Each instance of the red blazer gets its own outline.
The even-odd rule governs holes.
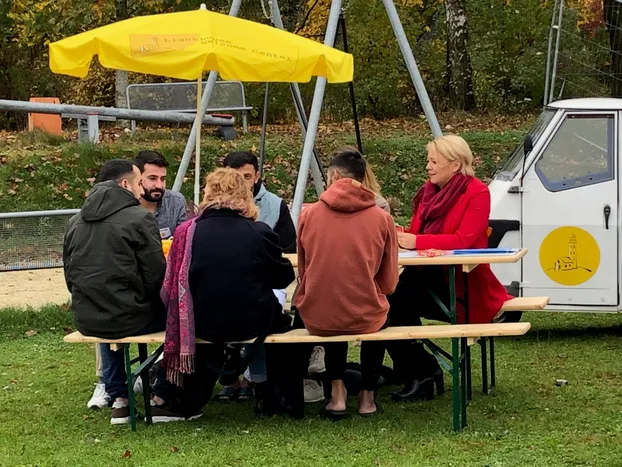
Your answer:
[[[467,187],[465,193],[458,198],[457,203],[448,211],[442,234],[419,234],[420,224],[419,215],[424,205],[420,204],[418,212],[414,214],[409,228],[409,232],[416,235],[416,250],[437,249],[446,250],[480,248],[488,248],[488,225],[491,201],[488,187],[478,179],[474,179]],[[490,323],[506,301],[512,298],[493,273],[489,265],[480,265],[468,274],[469,323]],[[461,268],[456,268],[456,283],[458,322],[464,323],[464,307],[460,302],[464,303],[464,277]]]

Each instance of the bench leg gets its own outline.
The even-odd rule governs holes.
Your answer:
[[[146,422],[148,426],[152,424],[151,402],[149,374],[149,368],[144,368],[140,374],[142,381],[145,412]],[[148,357],[148,353],[147,344],[138,344],[139,352],[140,364],[144,363]]]
[[[490,336],[489,340],[490,346],[490,361],[491,389],[494,389],[496,385],[496,380],[495,361],[494,338]]]
[[[467,345],[466,348],[466,379],[467,401],[472,401],[472,380],[471,357],[471,347]]]
[[[461,428],[467,427],[467,416],[468,392],[468,348],[466,338],[461,338],[461,363],[460,361],[461,368],[461,392],[460,396],[461,400]]]
[[[453,418],[453,427],[454,431],[458,432],[461,430],[460,417],[461,413],[460,400],[461,402],[460,393],[460,368],[459,343],[459,338],[452,338],[452,396]]]
[[[488,395],[488,369],[487,346],[487,339],[488,338],[484,337],[480,339],[481,353],[482,375],[482,390],[484,395]]]
[[[125,362],[126,368],[126,374],[128,391],[128,395],[131,427],[132,431],[136,431],[136,419],[135,404],[133,386],[134,381],[133,380],[131,367],[130,346],[129,344],[124,345]]]

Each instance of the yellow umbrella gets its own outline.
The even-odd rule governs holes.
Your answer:
[[[323,76],[331,83],[350,82],[353,77],[353,56],[306,38],[262,24],[209,11],[202,5],[199,10],[137,17],[94,29],[50,44],[50,67],[53,72],[81,78],[86,77],[93,58],[96,54],[103,67],[188,80],[194,80],[202,76],[203,71],[217,71],[224,80],[267,82],[309,82],[313,76]]]
[[[291,33],[250,21],[209,11],[203,3],[199,10],[137,17],[94,29],[50,44],[50,68],[54,73],[83,78],[87,76],[93,58],[96,54],[101,65],[108,68],[189,80],[197,79],[197,133],[195,155],[195,202],[198,202],[200,175],[201,84],[203,71],[217,71],[224,80],[267,82],[309,82],[313,76],[322,76],[332,83],[350,82],[353,78],[353,56],[346,53]]]

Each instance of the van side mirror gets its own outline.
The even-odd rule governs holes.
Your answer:
[[[526,157],[533,149],[533,141],[531,135],[528,134],[524,139],[523,150],[524,148],[524,156]]]
[[[523,179],[525,175],[525,168],[526,160],[528,156],[533,149],[533,140],[530,134],[525,136],[523,144],[524,155],[523,156],[521,175],[520,182],[521,189],[523,184]]]

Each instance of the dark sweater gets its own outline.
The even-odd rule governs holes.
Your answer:
[[[272,290],[286,288],[294,279],[294,271],[290,261],[282,257],[278,236],[265,224],[242,217],[236,211],[211,209],[205,212],[198,221],[192,245],[192,259],[189,276],[190,286],[194,304],[196,336],[214,342],[245,340],[267,333],[275,315],[281,308]]]

